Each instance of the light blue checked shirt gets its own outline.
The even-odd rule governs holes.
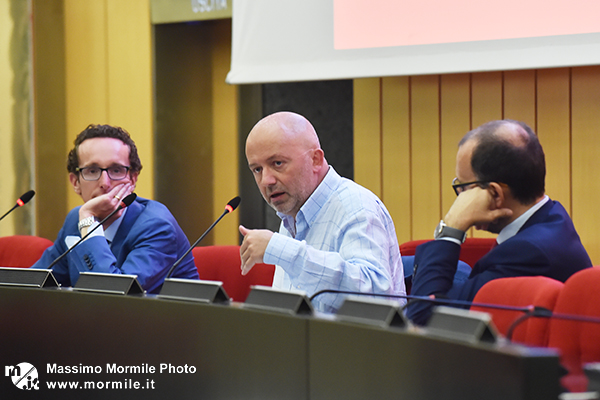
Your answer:
[[[404,273],[393,221],[383,203],[372,192],[348,179],[340,177],[331,166],[326,176],[298,212],[296,219],[285,214],[277,213],[282,220],[279,233],[275,233],[269,242],[263,258],[263,262],[276,265],[273,288],[286,290],[302,290],[310,296],[320,290],[328,289],[405,295]],[[317,296],[312,303],[316,311],[336,312],[340,307],[346,295],[325,293]]]

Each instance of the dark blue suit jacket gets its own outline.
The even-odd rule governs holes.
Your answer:
[[[142,287],[149,293],[158,293],[169,269],[190,247],[189,241],[168,209],[162,203],[138,197],[129,207],[110,247],[105,238],[98,236],[88,238],[72,250],[69,254],[53,267],[53,274],[62,286],[73,286],[77,282],[80,272],[90,271],[95,272],[136,275]],[[47,249],[32,268],[46,268],[58,257],[68,249],[64,239],[68,236],[81,237],[77,227],[79,219],[79,206],[69,212],[53,246]],[[191,252],[186,257],[173,272],[172,277],[195,279],[199,279]]]
[[[436,240],[425,243],[417,247],[415,255],[415,270],[411,295],[424,296],[435,294],[446,296],[451,299],[472,301],[478,290],[486,283],[496,278],[522,276],[546,276],[563,282],[573,274],[578,271],[592,266],[591,260],[583,246],[570,218],[563,206],[558,202],[550,200],[531,216],[516,235],[495,247],[476,263],[468,279],[460,284],[452,284],[460,251],[459,244],[444,240]],[[417,324],[426,324],[431,312],[431,305],[424,302],[414,302],[407,309],[407,316]]]

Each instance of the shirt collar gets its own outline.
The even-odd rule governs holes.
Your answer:
[[[535,212],[539,210],[549,199],[548,195],[544,195],[543,199],[541,200],[512,222],[504,228],[501,231],[496,239],[499,244],[507,240],[515,235]]]
[[[104,230],[104,235],[106,239],[110,242],[112,242],[122,222],[127,211],[127,208],[125,208],[122,213],[120,217],[115,220],[108,228]]]
[[[321,183],[317,187],[301,207],[295,219],[292,216],[277,212],[277,214],[283,222],[284,226],[294,238],[296,234],[296,220],[301,218],[305,220],[308,226],[310,226],[323,206],[337,187],[339,184],[340,177],[331,165],[328,170],[328,171]]]

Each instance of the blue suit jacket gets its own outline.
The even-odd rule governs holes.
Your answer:
[[[95,272],[136,275],[142,287],[149,293],[158,293],[170,268],[190,247],[189,242],[170,211],[161,203],[138,197],[128,208],[123,220],[110,246],[104,237],[98,236],[88,238],[72,250],[69,254],[53,267],[53,273],[59,283],[64,286],[73,286],[77,282],[80,272],[90,271]],[[53,246],[47,249],[32,268],[46,268],[58,257],[68,249],[64,239],[68,236],[80,237],[77,226],[79,219],[79,206],[69,212]],[[191,252],[186,257],[173,272],[172,277],[192,279],[199,279]]]
[[[546,276],[563,282],[573,274],[578,271],[592,266],[591,260],[583,246],[570,218],[561,204],[555,201],[549,201],[533,214],[516,235],[495,247],[476,263],[468,279],[461,283],[452,283],[460,251],[459,244],[444,240],[436,240],[425,243],[417,247],[415,255],[415,270],[411,295],[424,296],[435,294],[445,296],[452,299],[472,301],[478,290],[486,283],[496,278],[522,276]],[[414,302],[407,308],[407,316],[416,323],[423,324],[428,320],[431,310],[431,305],[424,302]]]

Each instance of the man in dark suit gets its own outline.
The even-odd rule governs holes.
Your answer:
[[[135,144],[125,129],[108,125],[90,125],[76,137],[74,147],[69,153],[67,166],[70,181],[75,191],[85,203],[71,210],[53,246],[47,249],[32,268],[47,268],[59,256],[90,232],[89,236],[53,267],[53,274],[62,286],[72,286],[76,284],[80,272],[93,272],[136,275],[143,288],[150,293],[158,293],[170,268],[189,248],[189,242],[170,211],[161,203],[139,197],[128,207],[118,212],[100,226],[95,227],[118,207],[122,199],[134,191],[138,176],[142,167]],[[173,272],[172,277],[199,279],[192,255],[188,254]]]
[[[489,122],[467,133],[459,143],[456,165],[456,177],[452,183],[457,197],[451,208],[435,230],[435,239],[420,246],[416,250],[413,277],[412,295],[421,296],[434,295],[451,299],[472,301],[478,290],[487,282],[500,277],[531,276],[540,275],[563,281],[576,272],[592,265],[569,216],[561,204],[548,198],[545,194],[545,162],[543,150],[535,133],[525,123],[509,120]],[[498,234],[497,241],[498,245],[476,263],[468,279],[460,283],[453,283],[461,246],[466,236],[466,232],[471,226]],[[417,324],[425,324],[431,313],[431,304],[421,301],[410,304],[406,315]]]

